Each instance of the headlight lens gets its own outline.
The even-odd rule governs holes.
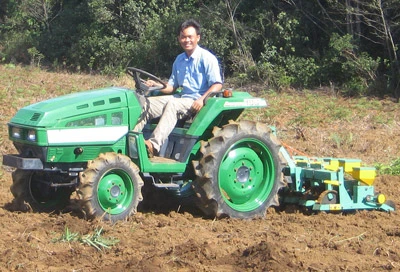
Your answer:
[[[22,137],[22,129],[17,127],[12,127],[11,130],[11,137],[21,139]]]
[[[23,129],[25,128],[11,126],[10,129],[10,134],[11,138],[19,139],[28,141],[32,142],[36,142],[37,140],[37,131],[33,129]]]
[[[32,141],[36,141],[36,131],[34,130],[29,130],[27,134],[27,140]]]

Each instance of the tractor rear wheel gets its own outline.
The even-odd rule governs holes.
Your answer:
[[[68,203],[73,190],[68,187],[51,187],[50,184],[59,182],[67,177],[54,173],[39,171],[29,171],[18,169],[12,173],[13,184],[12,184],[10,189],[15,199],[13,200],[14,208],[22,211],[47,212],[58,211],[64,208]]]
[[[135,213],[136,213],[138,204],[142,199],[141,189],[144,183],[139,174],[139,168],[132,162],[130,158],[124,155],[111,152],[100,154],[97,158],[89,162],[86,170],[80,174],[79,194],[81,194],[82,199],[81,204],[83,209],[89,218],[102,217],[106,220],[113,221],[122,220]]]
[[[282,173],[283,160],[279,157],[280,143],[272,133],[271,128],[264,124],[249,121],[231,122],[222,128],[214,128],[213,137],[208,142],[203,142],[200,150],[203,155],[202,160],[193,163],[197,177],[193,183],[193,187],[199,199],[198,204],[199,208],[209,216],[240,218],[249,218],[265,216],[267,208],[273,205],[278,205],[278,190],[284,185]]]

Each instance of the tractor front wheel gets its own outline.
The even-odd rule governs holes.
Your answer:
[[[264,216],[268,207],[272,205],[278,205],[277,195],[278,191],[284,184],[281,171],[283,163],[279,157],[279,143],[269,127],[263,124],[249,121],[231,122],[222,128],[215,128],[213,132],[213,138],[206,142],[202,142],[201,152],[203,156],[201,160],[194,163],[197,178],[192,184],[198,198],[198,207],[209,216],[221,217],[225,216],[244,219]]]
[[[61,182],[59,181],[67,178],[55,173],[40,171],[30,171],[18,169],[12,173],[13,185],[12,183],[10,190],[14,197],[13,204],[17,205],[15,208],[16,210],[27,211],[31,210],[35,212],[47,212],[58,211],[64,208],[68,203],[73,190],[68,187],[52,187],[51,184]]]
[[[82,198],[82,207],[86,214],[90,218],[99,217],[103,217],[103,219],[113,221],[122,220],[135,213],[136,213],[138,204],[142,199],[141,189],[144,183],[139,174],[139,168],[132,162],[130,158],[124,155],[111,152],[101,154],[95,160],[89,162],[86,170],[80,174],[80,179],[79,192]]]

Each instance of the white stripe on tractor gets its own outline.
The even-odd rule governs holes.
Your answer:
[[[47,132],[48,144],[74,143],[93,143],[110,142],[114,142],[118,140],[124,136],[128,131],[128,126],[113,126],[115,127],[81,128],[66,129],[48,130]]]

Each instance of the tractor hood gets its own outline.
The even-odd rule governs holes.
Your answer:
[[[11,120],[11,123],[27,126],[42,127],[56,127],[59,121],[71,117],[81,115],[92,112],[100,112],[116,108],[124,108],[128,107],[130,99],[135,99],[136,97],[133,91],[125,88],[113,87],[108,88],[98,89],[87,91],[79,92],[62,96],[33,104],[20,109]]]

